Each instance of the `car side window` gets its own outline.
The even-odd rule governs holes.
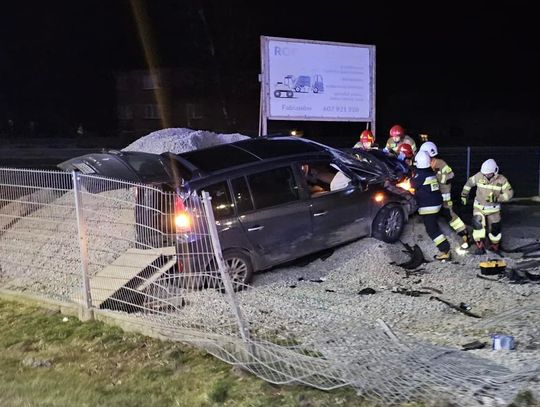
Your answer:
[[[330,162],[319,160],[320,161],[307,162],[303,162],[300,167],[302,176],[307,186],[312,197],[322,194],[343,189],[350,185],[351,179],[344,173],[340,169],[337,165]]]
[[[204,190],[208,192],[211,197],[211,201],[214,214],[216,220],[224,219],[230,217],[234,215],[234,206],[231,198],[230,193],[227,182],[223,181],[203,188]]]
[[[238,212],[240,214],[248,212],[254,209],[253,203],[249,189],[245,177],[239,177],[231,180],[232,189]]]
[[[297,200],[299,199],[298,189],[293,172],[291,167],[283,167],[254,174],[248,176],[248,180],[256,209],[260,209],[278,205]]]

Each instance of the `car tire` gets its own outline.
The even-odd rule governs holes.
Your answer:
[[[230,276],[234,291],[239,291],[252,281],[254,272],[252,262],[250,256],[243,252],[238,250],[230,250],[223,253],[223,258]]]
[[[399,239],[403,231],[405,223],[405,217],[403,211],[400,206],[394,204],[390,204],[380,209],[375,218],[372,227],[372,236],[387,243],[394,243]]]
[[[282,97],[281,96],[281,91],[276,90],[275,92],[274,90],[274,96],[278,98]]]

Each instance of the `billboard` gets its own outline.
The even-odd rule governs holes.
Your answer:
[[[261,42],[262,86],[262,115],[264,119],[277,120],[351,121],[373,122],[375,118],[375,45],[366,45],[268,37],[262,36]]]

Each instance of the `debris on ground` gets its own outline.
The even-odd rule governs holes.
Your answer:
[[[410,258],[409,260],[403,263],[397,264],[397,266],[401,267],[408,270],[412,270],[417,269],[421,264],[429,262],[425,258],[423,253],[417,243],[412,247],[408,244],[400,241],[405,249],[405,253],[409,254]]]
[[[486,347],[487,343],[488,342],[485,342],[476,340],[462,345],[462,350],[465,351],[471,350],[482,349]]]
[[[431,294],[433,293],[429,291],[426,291],[414,290],[401,287],[394,287],[392,290],[393,293],[396,293],[414,297],[418,297],[422,295]]]
[[[437,296],[432,296],[431,295],[430,300],[436,300],[443,303],[447,305],[451,308],[463,313],[474,318],[482,318],[482,317],[476,314],[471,312],[463,307],[459,305],[456,305]]]

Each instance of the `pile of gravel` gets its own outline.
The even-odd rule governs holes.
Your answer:
[[[159,154],[166,152],[171,152],[176,154],[193,150],[205,148],[221,144],[230,143],[250,138],[249,137],[238,133],[228,134],[220,134],[208,131],[198,130],[194,130],[186,128],[168,128],[153,132],[135,141],[121,151],[135,151]]]

